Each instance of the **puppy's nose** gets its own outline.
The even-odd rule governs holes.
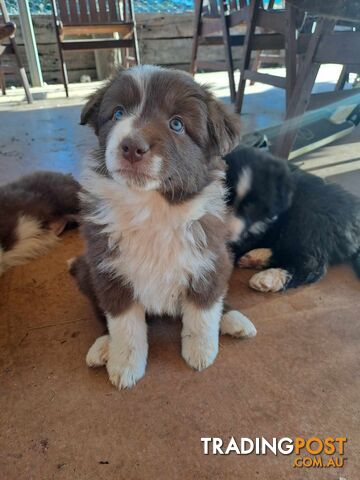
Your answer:
[[[142,160],[144,154],[149,150],[149,146],[144,140],[137,138],[131,138],[129,137],[122,140],[120,144],[120,150],[123,157],[130,162],[134,163]]]

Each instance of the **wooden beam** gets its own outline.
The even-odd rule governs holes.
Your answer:
[[[68,26],[64,26],[60,28],[61,36],[70,35],[80,35],[103,34],[108,34],[116,32],[123,34],[131,33],[132,29],[132,24],[128,23],[124,24],[118,24],[96,25]]]
[[[40,62],[38,53],[37,44],[35,38],[29,5],[26,0],[18,0],[19,13],[19,17],[22,31],[23,35],[27,58],[30,72],[31,82],[33,86],[43,86],[43,80]]]
[[[255,71],[250,70],[246,70],[244,73],[245,80],[246,79],[254,81],[284,89],[286,88],[286,80],[284,77],[280,77],[275,75],[266,74]]]
[[[315,56],[315,61],[319,63],[353,64],[360,64],[360,32],[349,32],[339,31],[327,34],[321,39]]]
[[[103,40],[94,39],[88,39],[86,40],[68,40],[61,43],[63,50],[86,50],[101,49],[126,48],[130,48],[134,45],[132,40],[102,39]]]

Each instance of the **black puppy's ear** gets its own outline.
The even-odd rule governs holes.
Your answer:
[[[89,97],[87,102],[83,108],[81,114],[80,121],[80,125],[84,125],[88,124],[95,130],[95,134],[98,135],[98,131],[99,127],[98,123],[98,119],[100,107],[102,101],[105,93],[108,90],[109,84],[109,83],[99,89]]]
[[[213,95],[209,93],[207,104],[208,110],[208,127],[211,145],[215,152],[220,155],[224,156],[229,153],[238,145],[240,138],[240,120],[239,116],[231,112],[230,111],[229,107],[217,100]]]
[[[267,184],[265,188],[268,193],[269,207],[272,216],[277,215],[288,209],[292,202],[294,190],[294,184],[290,169],[286,161],[281,159],[271,158],[266,159],[264,174],[266,175],[266,180]]]

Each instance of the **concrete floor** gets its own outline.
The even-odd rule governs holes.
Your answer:
[[[230,283],[229,301],[252,319],[258,330],[258,337],[247,342],[222,337],[219,356],[214,365],[200,374],[187,368],[180,355],[180,323],[174,320],[158,319],[150,324],[150,352],[146,377],[132,390],[119,392],[109,384],[105,369],[89,370],[83,361],[88,347],[101,331],[85,299],[79,294],[66,270],[66,260],[82,251],[83,243],[77,231],[65,233],[61,243],[49,254],[26,265],[9,270],[0,280],[0,478],[5,480],[92,479],[154,480],[159,479],[322,480],[357,479],[360,468],[359,360],[360,356],[359,282],[348,265],[332,268],[324,280],[317,284],[278,294],[262,294],[250,290],[246,284],[252,272],[235,270]],[[0,180],[3,184],[27,172],[42,168],[79,173],[80,160],[95,144],[90,129],[78,126],[80,106],[83,102],[84,86],[74,87],[71,100],[62,100],[62,89],[48,89],[50,97],[30,107],[19,101],[18,93],[13,91],[8,100],[0,99]],[[345,465],[342,469],[293,468],[294,455],[203,456],[200,437],[253,437],[346,436]],[[360,130],[356,129],[350,137],[300,159],[304,166],[343,184],[346,188],[360,195],[360,173],[352,159],[358,158]],[[244,128],[249,130],[260,122],[264,127],[278,120],[277,113],[270,110],[276,90],[265,90],[264,96],[249,95],[245,105]],[[223,97],[224,75],[215,90]],[[267,114],[255,115],[247,111],[259,112],[265,101]]]

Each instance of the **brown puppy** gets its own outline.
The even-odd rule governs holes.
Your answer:
[[[78,196],[81,187],[72,176],[54,172],[40,171],[23,177],[19,180],[4,186],[0,187],[0,274],[9,267],[21,264],[45,252],[56,243],[58,236],[64,229],[68,223],[76,220],[79,214],[80,204]]]
[[[99,149],[86,163],[82,184],[86,191],[82,196],[84,223],[83,231],[87,245],[85,260],[78,261],[73,268],[83,291],[95,299],[106,317],[109,334],[98,339],[88,353],[87,360],[89,366],[102,365],[106,361],[110,381],[119,388],[131,387],[144,375],[148,349],[145,313],[183,315],[182,354],[189,365],[200,370],[212,364],[218,352],[218,337],[228,279],[231,271],[230,257],[226,244],[227,237],[225,195],[223,182],[224,166],[221,156],[229,152],[238,141],[239,121],[205,87],[201,87],[187,74],[151,66],[140,66],[118,73],[87,102],[82,113],[82,124],[89,123],[99,137]],[[251,322],[238,312],[229,312],[223,317],[222,332],[241,336],[252,336],[256,331]]]

